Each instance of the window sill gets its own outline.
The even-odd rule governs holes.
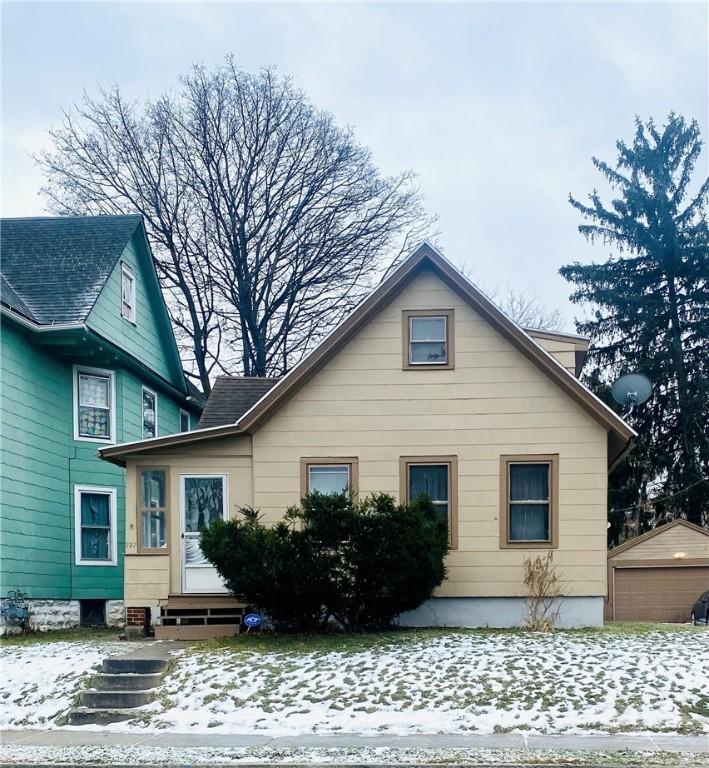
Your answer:
[[[524,541],[500,542],[500,549],[557,549],[559,546],[549,539],[548,541]]]
[[[76,566],[103,567],[117,567],[117,562],[112,560],[110,561],[83,560],[76,560],[75,563]]]

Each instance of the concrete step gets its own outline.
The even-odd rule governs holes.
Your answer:
[[[93,677],[91,687],[103,691],[144,691],[160,686],[163,676],[159,673],[151,674],[119,673],[117,674],[98,674]]]
[[[96,709],[124,709],[143,706],[151,701],[153,696],[153,691],[96,691],[89,690],[81,692],[80,697],[81,706]]]
[[[93,724],[104,725],[129,720],[135,718],[139,715],[139,711],[132,709],[97,709],[93,708],[79,707],[69,712],[67,720],[69,725],[79,726]]]
[[[127,673],[138,674],[149,674],[162,673],[167,667],[168,663],[165,659],[151,658],[124,658],[119,657],[104,659],[101,667],[104,673],[117,674]]]

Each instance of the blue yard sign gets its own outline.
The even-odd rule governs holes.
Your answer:
[[[257,613],[249,613],[244,616],[243,622],[247,629],[248,630],[259,627],[262,621],[261,616]]]

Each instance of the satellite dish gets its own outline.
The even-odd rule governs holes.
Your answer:
[[[652,390],[652,385],[650,381],[646,376],[636,373],[632,373],[620,377],[612,386],[612,396],[618,403],[629,408],[628,413],[631,413],[635,406],[642,404],[650,397]]]

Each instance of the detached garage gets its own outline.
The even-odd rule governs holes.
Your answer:
[[[608,583],[609,591],[605,620],[628,621],[689,622],[692,605],[701,594],[709,589],[709,530],[680,519],[659,527],[628,541],[608,552]]]

